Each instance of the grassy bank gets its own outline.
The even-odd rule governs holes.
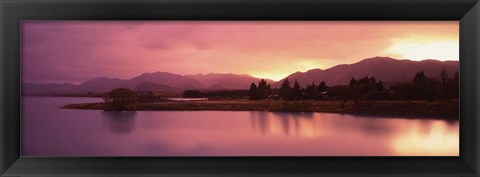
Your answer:
[[[458,119],[458,100],[442,101],[434,101],[430,102],[426,101],[362,101],[356,102],[350,101],[346,102],[340,101],[285,101],[257,100],[253,101],[249,100],[208,100],[204,101],[175,101],[148,103],[138,103],[137,110],[159,111],[176,110],[186,111],[201,110],[245,111],[280,111],[303,112],[349,113],[350,114],[367,115],[390,116],[427,117],[438,117],[448,119]],[[105,103],[84,103],[82,104],[72,104],[62,107],[69,109],[90,109],[105,110]]]

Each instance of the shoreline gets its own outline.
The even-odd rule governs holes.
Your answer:
[[[357,102],[349,101],[345,103],[342,101],[314,101],[310,100],[292,101],[254,100],[256,101],[246,100],[207,100],[205,101],[170,101],[146,103],[138,103],[136,110],[139,111],[258,111],[281,112],[309,112],[334,113],[358,115],[366,115],[374,117],[388,116],[393,117],[406,117],[417,118],[428,117],[446,120],[459,120],[459,108],[458,100],[439,100],[430,102],[428,101],[399,101],[395,100],[381,101],[359,101]],[[63,109],[78,109],[101,110],[105,110],[105,103],[80,103],[62,106]]]

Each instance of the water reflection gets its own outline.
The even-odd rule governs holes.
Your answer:
[[[134,130],[135,126],[135,122],[136,112],[132,111],[103,111],[101,116],[105,119],[109,130],[113,133],[125,134],[130,133]]]
[[[83,98],[54,98],[31,98],[24,100],[25,106],[22,121],[22,155],[31,156],[415,156],[459,156],[459,121],[446,121],[438,119],[422,119],[360,116],[344,114],[272,112],[252,111],[163,111],[112,112],[104,112],[97,110],[81,110],[59,109],[62,105],[73,103],[102,101]]]
[[[392,137],[392,141],[391,145],[396,154],[407,154],[411,156],[440,156],[444,155],[449,156],[459,156],[459,138],[458,129],[452,127],[451,123],[444,121],[429,122],[428,124],[424,121],[413,121],[408,123],[410,128]]]
[[[315,122],[313,118],[313,113],[304,113],[282,112],[250,112],[250,116],[251,124],[253,132],[259,132],[264,135],[290,135],[311,137],[315,134],[317,127],[315,126]]]

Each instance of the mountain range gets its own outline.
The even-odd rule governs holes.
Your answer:
[[[152,73],[145,73],[130,79],[123,79],[104,77],[100,77],[92,79],[77,85],[68,83],[62,84],[42,84],[22,83],[22,95],[40,95],[45,96],[49,95],[70,94],[103,93],[109,91],[114,88],[129,88],[135,91],[177,92],[181,92],[188,89],[209,90],[247,90],[252,82],[258,83],[260,79],[246,74],[226,74],[218,73],[187,75],[182,75],[165,72],[156,72]],[[314,69],[304,72],[296,72],[289,75],[283,79],[277,82],[267,79],[267,83],[271,84],[273,88],[280,86],[284,79],[288,78],[292,84],[296,79],[302,87],[313,82],[318,83],[325,81],[328,86],[348,84],[351,78],[359,78],[367,76],[373,77],[386,83],[391,82],[412,80],[416,72],[423,70],[426,76],[439,79],[443,68],[451,78],[459,68],[459,61],[453,61],[423,60],[422,61],[400,60],[387,57],[375,57],[365,59],[353,64],[342,64],[324,70],[320,69]]]
[[[272,85],[274,87],[279,87],[287,77],[292,84],[296,80],[303,87],[314,82],[318,85],[321,81],[325,81],[327,85],[331,86],[336,85],[348,85],[352,77],[358,79],[367,76],[376,78],[376,80],[380,80],[385,83],[400,81],[404,81],[413,80],[416,73],[423,70],[426,76],[430,78],[440,79],[440,74],[444,68],[449,77],[454,77],[455,72],[459,71],[459,61],[440,61],[431,59],[419,61],[405,60],[400,60],[387,57],[376,57],[372,58],[368,58],[352,64],[342,64],[324,70],[320,69],[314,69],[304,72],[296,72],[279,81]]]

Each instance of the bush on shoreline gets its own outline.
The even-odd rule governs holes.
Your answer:
[[[108,93],[107,94],[104,98],[105,104],[105,110],[108,111],[132,111],[136,110],[137,104],[137,98],[134,92],[129,89],[125,88],[117,88],[119,89],[114,89]]]

